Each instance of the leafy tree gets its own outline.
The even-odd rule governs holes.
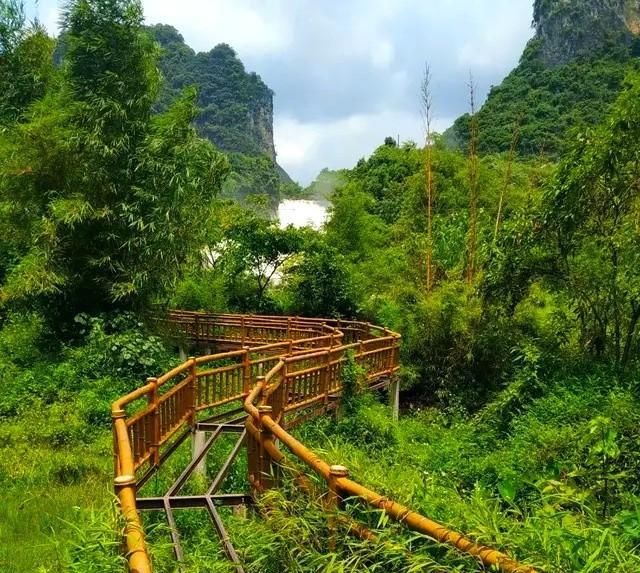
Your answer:
[[[637,349],[636,334],[640,313],[640,254],[637,229],[640,167],[640,75],[634,73],[629,79],[627,88],[618,99],[607,122],[575,138],[566,157],[561,163],[554,183],[547,195],[548,202],[546,220],[549,232],[555,237],[564,267],[563,277],[574,303],[581,327],[583,344],[598,356],[610,355],[618,365],[625,367]]]
[[[332,171],[324,167],[313,182],[304,190],[304,194],[315,200],[319,201],[328,202],[332,197],[333,193],[346,184],[345,170]]]
[[[188,253],[203,246],[203,230],[213,196],[219,190],[227,168],[226,160],[196,134],[190,125],[196,113],[194,91],[187,91],[165,114],[151,114],[159,84],[154,43],[143,30],[141,4],[133,0],[74,0],[65,7],[64,22],[68,47],[65,58],[62,86],[50,92],[28,111],[28,120],[3,137],[0,147],[0,163],[3,175],[0,181],[0,194],[7,227],[14,236],[19,258],[1,291],[4,302],[42,303],[68,314],[120,306],[130,306],[143,303],[173,284]]]
[[[22,2],[15,0],[7,0],[0,3],[0,94],[0,125],[9,123],[18,119],[30,103],[42,97],[48,85],[54,78],[53,57],[54,42],[38,24],[27,26]]]
[[[356,309],[351,274],[345,258],[335,249],[325,245],[321,240],[310,242],[306,247],[303,256],[289,268],[285,277],[292,299],[292,313],[305,316],[340,317],[349,317],[354,316]]]
[[[226,223],[223,223],[224,239],[214,248],[220,252],[217,265],[226,276],[232,304],[241,310],[265,311],[268,307],[267,298],[267,290],[287,262],[296,254],[303,250],[306,230],[299,230],[292,227],[281,229],[276,222],[265,218],[250,211],[232,207],[225,215]]]

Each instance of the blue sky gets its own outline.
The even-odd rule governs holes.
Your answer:
[[[249,70],[258,72],[275,93],[275,138],[278,160],[294,179],[306,184],[323,168],[351,167],[360,157],[368,155],[387,135],[419,141],[423,136],[418,91],[425,60],[432,66],[435,125],[441,131],[467,109],[469,72],[473,73],[479,94],[484,97],[491,85],[498,83],[515,65],[531,34],[532,0],[143,0],[146,18],[151,23],[163,22],[175,26],[195,50],[206,50],[223,41],[233,46]],[[39,18],[53,34],[57,30],[59,0],[27,0],[31,15]]]

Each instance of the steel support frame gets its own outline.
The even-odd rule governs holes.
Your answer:
[[[163,496],[153,497],[138,497],[136,501],[137,507],[140,511],[162,511],[167,521],[176,559],[180,563],[184,563],[184,555],[173,511],[180,509],[205,509],[210,517],[211,521],[228,559],[235,567],[236,573],[244,573],[241,563],[229,537],[217,508],[223,506],[233,506],[248,505],[252,503],[252,497],[244,493],[235,493],[225,494],[218,491],[246,440],[246,430],[244,426],[237,424],[239,418],[222,423],[216,423],[212,421],[200,422],[195,425],[194,432],[211,432],[211,436],[206,441],[202,450],[196,454]],[[198,466],[205,458],[207,453],[220,436],[231,433],[238,435],[238,439],[204,495],[180,495],[180,491],[195,472]],[[164,456],[163,461],[180,446],[191,432],[187,431],[171,447],[171,451]],[[158,467],[152,468],[139,481],[139,488],[159,469],[160,463]]]

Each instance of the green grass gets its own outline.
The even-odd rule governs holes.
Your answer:
[[[519,376],[474,417],[428,409],[414,412],[392,423],[388,408],[372,397],[355,396],[351,414],[338,421],[328,416],[295,430],[297,435],[328,462],[346,464],[354,479],[430,517],[549,573],[630,573],[640,570],[640,454],[640,401],[635,385],[593,365],[579,372],[558,373],[544,380]],[[114,381],[103,375],[113,369],[113,358],[102,350],[113,345],[110,337],[70,351],[66,358],[55,363],[37,355],[33,368],[22,365],[28,360],[18,356],[0,374],[7,389],[4,416],[0,421],[0,561],[1,573],[123,573],[126,569],[121,542],[122,524],[112,495],[112,446],[107,417],[101,414],[114,393],[123,391],[135,376],[133,371]],[[381,572],[389,573],[424,570],[446,573],[477,570],[477,563],[411,533],[352,502],[348,510],[380,535],[381,543],[363,542],[339,530],[335,551],[329,551],[328,519],[320,500],[302,493],[286,479],[283,488],[261,498],[257,512],[242,516],[221,508],[224,522],[248,573]],[[185,573],[224,573],[231,570],[205,510],[175,511],[187,558]],[[158,512],[143,515],[156,573],[174,573],[176,567],[163,514]],[[191,457],[191,445],[188,439],[140,493],[161,496]],[[225,492],[247,492],[246,454],[242,452],[221,489]],[[208,476],[214,476],[238,437],[234,434],[221,437],[208,456]],[[195,476],[185,485],[184,493],[201,494],[207,483]],[[93,359],[91,371],[76,367]],[[611,456],[603,467],[602,451]],[[171,361],[160,350],[158,360]],[[317,480],[319,493],[327,486]]]
[[[2,502],[0,506],[0,570],[4,573],[22,573],[39,572],[56,573],[65,571],[70,559],[70,551],[77,537],[76,527],[90,518],[92,511],[105,511],[112,499],[110,454],[104,446],[105,440],[99,440],[88,446],[75,446],[58,450],[47,449],[39,445],[32,449],[27,443],[13,444],[0,450],[0,484],[2,488]]]

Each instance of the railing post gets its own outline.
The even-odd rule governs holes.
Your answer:
[[[400,387],[399,378],[393,374],[389,386],[389,392],[390,404],[392,412],[392,419],[395,423],[399,418],[399,408],[400,398],[399,391]]]
[[[389,341],[385,341],[384,352],[384,367],[386,371],[390,374],[392,370],[393,366],[394,342],[393,340]],[[387,328],[384,328],[384,337],[387,338],[391,335]]]
[[[284,386],[284,380],[285,380],[282,376],[282,372],[279,372],[280,380],[277,388],[273,392],[270,396],[270,403],[272,407],[272,416],[275,421],[281,424],[283,418],[284,418],[283,394]]]
[[[195,430],[197,401],[196,397],[197,381],[197,365],[195,357],[189,357],[189,374],[190,382],[188,386],[189,390],[187,395],[189,412],[188,421],[192,429]]]
[[[251,389],[251,366],[249,352],[250,352],[248,347],[243,347],[244,352],[243,357],[243,393],[247,396]]]
[[[248,431],[247,436],[247,462],[250,485],[254,494],[261,492],[263,488],[262,483],[262,474],[261,453],[262,449],[261,440],[262,439],[260,418],[256,419],[250,415],[247,419],[246,423],[247,427],[253,426],[257,433],[257,437],[254,431]],[[256,384],[264,384],[264,376],[258,376],[256,379]]]
[[[281,378],[280,385],[277,391],[279,393],[278,404],[278,413],[277,413],[279,425],[284,429],[286,429],[286,410],[288,403],[288,362],[285,360],[280,374]]]
[[[206,437],[206,432],[194,429],[192,436],[192,460],[194,460],[202,451],[205,445],[207,436]],[[194,473],[203,477],[206,477],[206,461],[207,455],[205,455],[202,460],[198,463],[194,469]]]
[[[262,491],[263,490],[272,488],[274,484],[274,472],[275,468],[271,458],[265,447],[265,442],[269,441],[273,443],[273,435],[269,429],[263,424],[263,418],[268,415],[272,415],[272,407],[268,405],[260,405],[258,408],[260,420],[259,426],[260,438],[258,453],[259,457],[259,470],[260,476],[259,478]]]
[[[187,396],[188,401],[187,406],[189,411],[188,418],[188,422],[191,428],[192,436],[192,459],[195,459],[201,452],[206,442],[206,432],[197,431],[197,365],[195,357],[189,357],[189,374],[188,374],[190,381],[188,386],[189,390]],[[194,473],[204,476],[206,475],[206,455],[194,469]]]
[[[331,465],[330,470],[328,484],[329,489],[327,498],[328,514],[329,546],[329,551],[334,553],[336,546],[337,512],[342,508],[343,504],[342,493],[337,482],[341,478],[348,477],[349,473],[346,467],[339,465]]]
[[[151,441],[150,445],[151,451],[151,461],[152,465],[157,467],[159,464],[161,435],[160,420],[160,414],[158,406],[158,382],[156,377],[147,378],[147,383],[152,385],[152,388],[148,396],[148,404],[152,407],[151,430]]]
[[[323,366],[321,370],[320,378],[321,392],[324,397],[324,407],[326,412],[328,405],[329,401],[329,397],[331,382],[330,370],[331,364],[331,351],[326,351],[324,358],[324,362]]]
[[[244,346],[246,337],[246,331],[245,318],[243,314],[241,317],[241,342],[242,346]]]
[[[126,412],[122,409],[112,411],[111,417],[112,419],[112,425],[114,460],[114,477],[117,477],[120,473],[120,468],[118,452],[119,452],[118,441],[116,427],[116,420],[126,418]]]

